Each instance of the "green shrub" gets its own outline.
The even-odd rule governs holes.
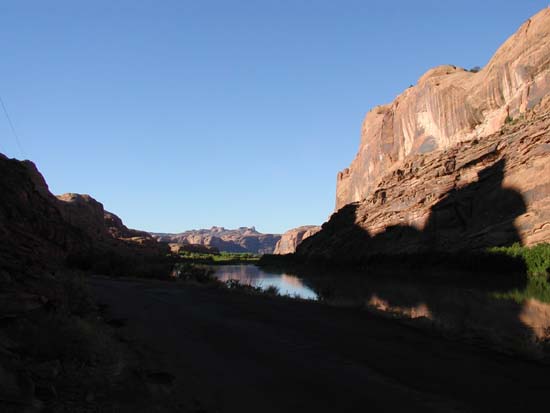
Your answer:
[[[523,247],[518,243],[516,243],[508,247],[495,247],[488,250],[491,253],[503,254],[515,258],[519,258],[526,264],[527,274],[530,277],[546,277],[550,275],[550,244],[545,243],[530,247]]]
[[[252,253],[233,253],[229,252],[211,253],[203,253],[184,251],[180,251],[179,254],[180,258],[186,261],[204,264],[228,264],[251,263],[259,262],[260,256]]]

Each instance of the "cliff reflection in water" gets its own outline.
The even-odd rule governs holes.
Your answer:
[[[546,278],[531,279],[518,285],[509,281],[476,283],[472,282],[441,282],[439,278],[422,280],[415,277],[406,278],[382,276],[367,276],[355,274],[332,274],[328,272],[320,274],[299,275],[305,284],[318,294],[319,299],[337,305],[344,305],[367,308],[385,315],[408,320],[415,325],[437,330],[453,336],[485,342],[503,351],[521,352],[533,357],[543,358],[550,357],[550,284]]]
[[[531,357],[545,358],[550,355],[550,285],[546,279],[529,280],[526,284],[507,281],[477,283],[460,281],[450,282],[448,277],[444,283],[436,278],[421,280],[415,277],[366,276],[362,274],[330,271],[286,271],[271,269],[265,270],[252,265],[218,266],[216,275],[221,281],[238,280],[242,283],[266,288],[276,286],[281,294],[322,301],[333,305],[365,308],[393,318],[399,318],[419,327],[438,331],[451,336],[474,341],[480,341],[507,352],[521,352]]]

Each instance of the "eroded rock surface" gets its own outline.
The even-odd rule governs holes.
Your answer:
[[[475,73],[453,66],[442,66],[432,69],[420,78],[417,85],[406,90],[390,104],[376,107],[368,113],[363,123],[359,150],[350,167],[338,173],[337,186],[336,209],[369,197],[386,174],[399,169],[405,160],[412,156],[432,153],[451,148],[459,143],[475,139],[482,141],[501,129],[507,120],[518,117],[538,104],[550,90],[550,9],[546,8],[529,20],[499,48],[486,67]]]
[[[283,234],[275,247],[274,254],[281,255],[294,253],[297,247],[302,241],[318,232],[322,228],[319,226],[303,226],[291,229]]]
[[[317,259],[358,261],[376,254],[418,253],[435,251],[450,252],[481,249],[491,246],[508,245],[518,242],[529,245],[550,241],[550,96],[522,117],[507,124],[499,131],[483,138],[458,143],[446,150],[407,156],[400,165],[381,178],[375,189],[363,201],[349,204],[337,211],[323,227],[320,232],[301,243],[296,251],[298,255]]]

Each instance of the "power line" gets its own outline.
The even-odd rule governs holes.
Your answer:
[[[10,128],[13,134],[20,152],[22,157],[25,157],[23,149],[18,135],[13,124],[3,100],[1,96],[0,97],[0,102],[7,120],[10,126]]]

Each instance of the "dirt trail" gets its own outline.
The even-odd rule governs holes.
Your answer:
[[[93,277],[91,284],[99,302],[108,305],[112,318],[129,320],[120,331],[145,356],[144,367],[161,378],[153,391],[175,394],[178,403],[158,410],[209,412],[284,412],[435,411],[521,411],[546,405],[550,394],[549,367],[434,337],[397,323],[356,310],[332,308],[320,304],[246,295],[219,290],[147,280],[116,280]],[[174,384],[162,384],[162,377],[175,376]]]

